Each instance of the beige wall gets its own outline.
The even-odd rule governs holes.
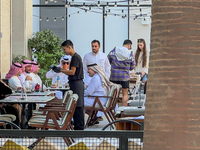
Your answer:
[[[11,8],[10,1],[12,0],[0,0],[0,32],[2,35],[2,37],[0,37],[0,62],[1,78],[4,78],[10,67],[11,59],[11,24],[10,26],[11,22],[10,16],[11,14]]]
[[[19,54],[24,55],[30,59],[31,59],[31,54],[28,50],[28,39],[32,37],[32,19],[33,15],[32,10],[32,4],[33,4],[32,0],[0,0],[0,32],[2,35],[2,37],[0,37],[0,62],[1,78],[4,78],[10,67],[12,60],[12,54],[18,55]]]
[[[149,17],[145,18],[148,19],[149,23],[150,24],[142,24],[142,19],[144,18],[140,17],[139,18],[135,20],[134,21],[132,17],[130,20],[129,25],[129,39],[131,39],[133,43],[132,48],[132,49],[134,52],[137,48],[137,39],[142,38],[146,41],[147,50],[151,51],[150,50],[150,41],[151,25],[151,18]],[[142,8],[142,9],[144,13],[148,13],[150,12],[151,14],[151,8]],[[133,14],[138,13],[138,10],[132,9],[134,10],[130,10],[130,14]]]
[[[150,50],[150,44],[151,26],[151,17],[150,19],[151,13],[151,8],[152,7],[134,7],[130,9],[130,12],[129,12],[132,17],[130,18],[129,25],[129,39],[131,39],[133,43],[132,48],[133,51],[136,51],[137,47],[137,39],[142,38],[146,41],[146,44],[147,50],[151,51]],[[147,17],[145,19],[149,21],[149,23],[147,24],[143,24],[142,21],[145,18],[141,17],[138,17],[138,19],[134,20],[134,14],[140,15],[140,8],[141,8],[142,14],[145,15],[146,13]],[[148,0],[150,1],[140,1],[140,5],[152,5],[152,0]]]
[[[28,45],[27,43],[29,38],[31,38],[32,34],[32,14],[33,16],[32,9],[32,0],[12,0],[12,7],[13,5],[12,12],[12,46],[13,54],[16,55],[20,54],[25,56],[31,59],[31,55],[29,51],[28,50]]]

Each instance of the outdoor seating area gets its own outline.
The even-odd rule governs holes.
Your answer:
[[[26,93],[25,99],[21,100],[21,93],[14,93],[0,102],[3,104],[10,103],[16,103],[16,101],[22,104],[26,104],[36,102],[45,104],[44,107],[40,107],[37,111],[32,109],[31,119],[26,117],[30,111],[27,111],[25,105],[24,105],[22,113],[22,120],[24,124],[21,129],[16,127],[12,125],[12,129],[20,129],[21,131],[29,126],[35,128],[30,131],[38,131],[47,130],[51,131],[53,130],[60,131],[60,130],[64,131],[68,130],[70,131],[74,131],[72,122],[71,122],[76,105],[76,101],[78,96],[68,89],[65,93],[62,100],[56,99],[52,99],[55,89],[51,91],[28,93]],[[87,106],[85,108],[85,127],[84,132],[88,132],[95,131],[117,131],[124,130],[142,131],[143,127],[144,117],[140,117],[144,113],[134,113],[134,115],[126,115],[126,109],[120,112],[120,116],[117,115],[121,107],[120,100],[121,85],[113,85],[107,97],[107,103],[103,106],[96,95],[95,103],[91,107]],[[64,143],[65,147],[69,147],[78,144],[80,147],[80,143],[82,143],[81,146],[85,146],[91,149],[91,146],[97,148],[98,146],[103,147],[106,145],[107,149],[114,147],[119,147],[119,141],[116,139],[113,144],[113,139],[107,138],[109,139],[103,138],[102,140],[98,139],[96,142],[97,145],[91,145],[90,139],[94,142],[95,138],[86,139],[69,137],[59,138],[59,143]],[[46,145],[55,145],[52,147],[58,147],[55,149],[60,149],[60,144],[53,142],[52,138],[44,138],[40,137],[35,139],[27,139],[27,141],[21,139],[21,141],[28,142],[30,145],[34,143],[36,147],[42,143],[49,143]],[[94,118],[98,111],[104,112],[103,121],[99,121],[99,124],[92,124],[92,119]],[[134,148],[134,145],[142,150],[142,141],[134,143],[134,139],[129,140],[129,144],[132,140],[132,145]],[[137,106],[134,108],[137,108],[139,100],[132,100],[128,103],[130,104],[129,108],[132,108],[132,105]],[[7,141],[9,143],[3,143],[7,140],[0,138],[1,148],[5,144],[12,143],[12,139],[10,139],[11,141]],[[11,122],[15,119],[15,115],[9,115],[9,122]],[[17,143],[20,145],[24,145],[17,140],[13,140],[13,142]],[[10,124],[5,121],[3,124],[3,122],[0,124],[6,128],[5,124]],[[119,107],[115,113],[116,103]],[[0,120],[7,120],[5,119],[0,116]],[[108,144],[102,146],[101,142]],[[139,99],[136,95],[134,99]],[[142,103],[145,100],[141,100]],[[136,116],[135,118],[132,116]]]
[[[200,119],[199,115],[200,107],[199,60],[200,37],[199,26],[200,0],[172,0],[168,1],[156,0],[23,0],[0,0],[0,150],[137,150],[192,150],[200,149],[199,135]]]
[[[3,15],[1,20],[5,20],[5,25],[0,30],[0,52],[1,56],[0,65],[0,84],[1,88],[0,99],[0,127],[1,131],[0,138],[0,149],[64,149],[68,150],[75,149],[105,150],[109,149],[143,149],[143,139],[144,117],[146,94],[146,85],[148,74],[149,55],[150,45],[150,38],[147,36],[133,34],[136,30],[131,27],[137,25],[138,27],[145,25],[146,30],[145,35],[150,34],[151,8],[151,1],[120,1],[91,1],[33,0],[31,1],[13,1],[0,3],[0,8],[10,8],[0,10]],[[133,21],[140,18],[143,21]],[[4,22],[0,21],[0,25],[4,25]],[[79,21],[85,24],[79,25]]]

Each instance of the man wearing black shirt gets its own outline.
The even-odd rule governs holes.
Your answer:
[[[79,96],[79,97],[76,108],[74,114],[73,119],[74,117],[74,129],[77,130],[84,130],[84,93],[83,74],[83,65],[82,60],[79,54],[76,53],[73,47],[73,43],[69,40],[66,40],[66,41],[62,43],[63,51],[66,55],[70,55],[71,56],[71,60],[69,68],[69,70],[67,70],[61,69],[60,72],[62,72],[68,75],[69,85],[71,90]]]

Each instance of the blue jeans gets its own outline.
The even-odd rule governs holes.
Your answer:
[[[143,83],[144,82],[147,81],[147,74],[145,74],[142,78]]]
[[[143,82],[147,81],[147,74],[145,74],[141,79],[142,83]],[[140,84],[138,92],[141,92],[143,86],[144,85]]]

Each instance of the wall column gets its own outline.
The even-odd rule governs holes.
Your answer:
[[[28,39],[32,37],[32,18],[33,14],[32,5],[33,4],[32,0],[12,0],[12,52],[14,55],[18,55],[20,54],[25,56],[31,59],[31,54],[29,50],[28,49]]]
[[[0,64],[1,78],[5,78],[5,76],[8,71],[10,67],[11,61],[11,27],[11,0],[0,0]]]

